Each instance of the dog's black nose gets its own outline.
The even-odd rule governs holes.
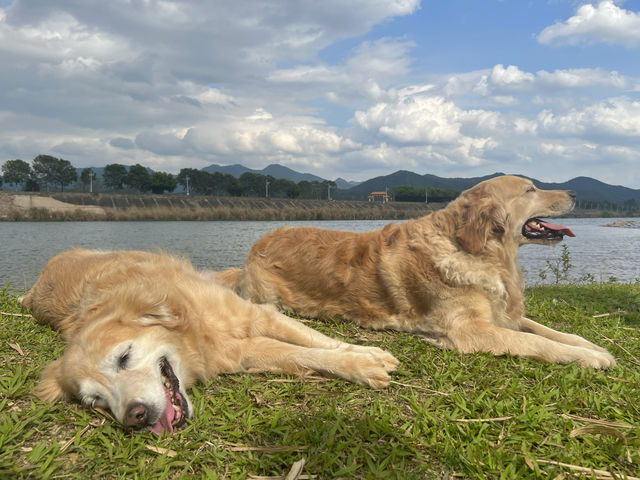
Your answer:
[[[125,415],[124,421],[125,427],[136,428],[140,428],[146,426],[148,422],[149,410],[144,404],[140,403],[135,403],[130,405]]]
[[[569,196],[573,199],[577,198],[576,197],[576,192],[570,190],[567,192]]]

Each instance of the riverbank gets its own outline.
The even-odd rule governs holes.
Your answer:
[[[50,193],[0,192],[0,221],[197,221],[230,220],[298,221],[309,220],[402,220],[420,217],[444,207],[446,203],[396,202],[375,202],[344,200],[321,200],[270,198],[164,195],[61,193]],[[576,218],[623,217],[622,212],[576,209],[568,216]]]
[[[372,202],[298,199],[272,199],[262,198],[168,195],[91,194],[73,193],[41,193],[37,194],[15,193],[0,193],[0,220],[9,221],[152,221],[242,220],[269,220],[274,221],[317,220],[376,220],[380,219],[399,220],[420,217],[443,207],[442,203]]]

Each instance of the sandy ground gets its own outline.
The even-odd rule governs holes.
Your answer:
[[[4,193],[0,195],[0,217],[5,216],[12,210],[27,210],[31,208],[42,208],[53,211],[82,211],[89,212],[100,215],[105,214],[105,210],[101,207],[95,206],[83,206],[75,205],[59,201],[49,197],[34,195],[14,195]]]

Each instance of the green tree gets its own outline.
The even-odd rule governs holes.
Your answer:
[[[124,165],[118,164],[107,164],[104,169],[103,174],[103,183],[107,188],[120,190],[123,189],[124,184],[128,173],[127,169]]]
[[[36,177],[35,173],[32,171],[31,175],[30,175],[25,184],[24,190],[26,191],[33,192],[37,192],[41,190],[41,186],[39,181]]]
[[[427,200],[430,202],[447,202],[456,198],[460,193],[459,191],[432,187],[415,187],[408,185],[404,185],[391,188],[394,201],[419,202],[424,202]]]
[[[228,195],[233,196],[241,196],[243,192],[243,187],[242,182],[238,179],[229,174],[224,174],[224,189]]]
[[[174,176],[169,173],[163,172],[154,172],[150,177],[149,181],[149,185],[152,192],[156,194],[161,194],[166,191],[171,192],[175,189],[177,185],[177,181]]]
[[[37,180],[45,184],[48,191],[49,184],[59,185],[62,192],[65,186],[77,180],[77,174],[76,170],[70,162],[66,160],[53,157],[49,155],[37,155],[33,161],[33,171]]]
[[[33,176],[36,181],[41,184],[44,184],[47,191],[49,191],[49,184],[53,183],[55,166],[57,158],[49,155],[37,155],[32,162]]]
[[[211,194],[211,174],[205,171],[191,168],[182,168],[176,178],[178,184],[182,185],[185,190],[187,189],[189,194],[195,194],[204,195]]]
[[[297,198],[300,194],[300,189],[298,185],[294,182],[290,180],[286,179],[275,179],[269,187],[270,196],[277,197]]]
[[[273,177],[268,177],[263,175],[250,172],[245,172],[238,178],[243,187],[242,195],[252,197],[264,197],[266,194],[266,181],[272,182]]]
[[[31,176],[32,172],[31,166],[25,161],[18,159],[6,161],[2,166],[3,179],[5,183],[11,184],[15,184],[15,190],[17,191],[19,185],[28,181]]]
[[[135,164],[129,168],[129,171],[125,179],[124,183],[132,188],[137,190],[141,193],[143,193],[150,190],[150,174],[147,169],[147,168],[139,164]]]
[[[55,175],[55,182],[59,184],[62,192],[65,186],[70,184],[76,181],[78,177],[76,168],[68,161],[63,159],[59,159],[56,170]]]

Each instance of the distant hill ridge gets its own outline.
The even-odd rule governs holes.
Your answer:
[[[331,193],[334,199],[344,199],[363,200],[371,191],[383,191],[397,186],[408,185],[419,188],[427,187],[449,189],[461,191],[470,188],[479,182],[505,174],[500,172],[485,176],[464,178],[459,177],[447,178],[429,174],[422,175],[405,170],[400,170],[388,175],[376,177],[360,183],[356,182],[349,182],[341,178],[335,180],[339,190]],[[579,200],[602,202],[607,201],[620,204],[633,199],[640,204],[640,190],[617,185],[611,185],[589,177],[579,176],[566,182],[558,183],[542,182],[523,175],[518,175],[532,180],[542,189],[565,189],[575,191]],[[321,182],[327,180],[312,174],[298,172],[288,167],[277,164],[272,164],[260,170],[249,168],[239,164],[224,166],[213,164],[202,169],[210,173],[219,172],[225,174],[230,174],[237,178],[247,172],[287,179],[298,183],[303,180]],[[92,167],[100,178],[104,167]],[[78,168],[78,176],[82,169]]]
[[[459,178],[444,178],[429,174],[422,175],[403,170],[388,175],[373,178],[347,190],[336,193],[335,198],[346,199],[361,199],[372,191],[383,191],[387,188],[403,185],[408,185],[419,188],[427,187],[449,189],[461,191],[470,188],[478,183],[505,174],[497,173],[481,177]],[[615,203],[623,203],[630,200],[640,201],[640,190],[619,186],[610,185],[589,177],[578,177],[562,183],[552,183],[544,182],[522,175],[517,175],[522,177],[531,179],[539,187],[545,189],[555,189],[574,190],[579,200],[602,202],[607,201]]]

